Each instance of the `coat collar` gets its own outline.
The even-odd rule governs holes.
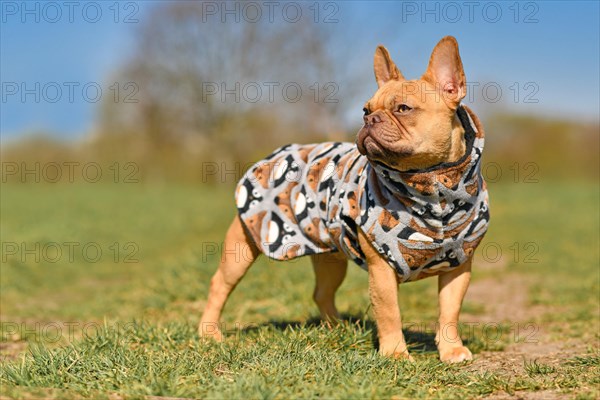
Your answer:
[[[465,131],[466,150],[464,155],[458,160],[454,162],[442,163],[422,170],[399,171],[378,162],[369,162],[378,180],[377,184],[384,187],[395,196],[406,197],[420,197],[436,200],[443,188],[456,188],[460,183],[470,179],[474,168],[468,168],[479,166],[484,144],[483,131],[479,130],[465,107],[461,105],[457,110],[457,115]]]

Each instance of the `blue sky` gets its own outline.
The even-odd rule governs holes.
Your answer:
[[[599,117],[600,10],[598,1],[580,2],[554,1],[532,2],[425,2],[418,1],[388,2],[354,2],[339,2],[337,8],[320,2],[319,24],[330,12],[336,20],[332,27],[348,33],[348,43],[356,60],[368,60],[369,68],[375,46],[384,43],[406,77],[417,77],[424,71],[432,48],[441,37],[450,34],[458,39],[473,103],[484,110],[505,110],[597,122]],[[71,8],[64,2],[24,2],[2,1],[0,33],[0,79],[2,83],[0,131],[3,140],[11,140],[35,131],[45,131],[66,139],[77,139],[94,129],[99,86],[103,96],[111,96],[111,74],[133,50],[132,34],[139,23],[143,22],[147,9],[159,2],[113,2],[81,2]],[[493,102],[498,87],[502,92],[501,100]],[[347,104],[349,110],[356,108],[356,104]],[[353,59],[345,65],[358,64]],[[266,9],[262,1],[258,5]]]

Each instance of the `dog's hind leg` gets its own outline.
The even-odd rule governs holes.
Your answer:
[[[311,259],[316,279],[316,283],[313,298],[317,305],[321,314],[322,319],[328,321],[333,321],[339,319],[339,315],[335,305],[335,293],[345,278],[347,267],[347,260],[344,256],[334,253],[326,253],[322,254],[311,255]]]
[[[223,337],[219,326],[220,317],[225,304],[230,294],[249,269],[260,253],[259,250],[241,223],[239,216],[236,216],[228,230],[223,245],[220,263],[218,268],[211,280],[208,298],[204,312],[199,325],[199,333],[201,337],[210,337],[218,341],[222,341]]]

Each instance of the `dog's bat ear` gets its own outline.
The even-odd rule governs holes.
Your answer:
[[[451,36],[446,36],[436,45],[432,52],[427,70],[423,76],[423,79],[437,86],[452,106],[456,107],[466,94],[466,80],[459,52],[458,44],[455,38]]]
[[[374,60],[374,68],[375,78],[379,88],[380,87],[390,80],[404,80],[403,76],[392,60],[387,49],[383,46],[379,45],[375,51]]]

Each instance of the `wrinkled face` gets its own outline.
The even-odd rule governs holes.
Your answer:
[[[460,149],[456,148],[461,138],[461,127],[455,115],[459,103],[466,93],[464,79],[456,42],[453,38],[444,38],[434,50],[427,72],[419,80],[405,80],[383,47],[378,48],[375,57],[375,76],[380,88],[364,106],[364,125],[358,133],[356,144],[360,152],[372,161],[377,161],[399,170],[422,169],[450,160]]]
[[[357,145],[360,152],[372,160],[381,162],[393,168],[408,169],[403,167],[413,165],[423,168],[438,164],[446,159],[450,150],[452,126],[454,110],[448,108],[433,86],[421,80],[411,81],[390,81],[380,88],[364,107],[364,125],[358,134]]]

